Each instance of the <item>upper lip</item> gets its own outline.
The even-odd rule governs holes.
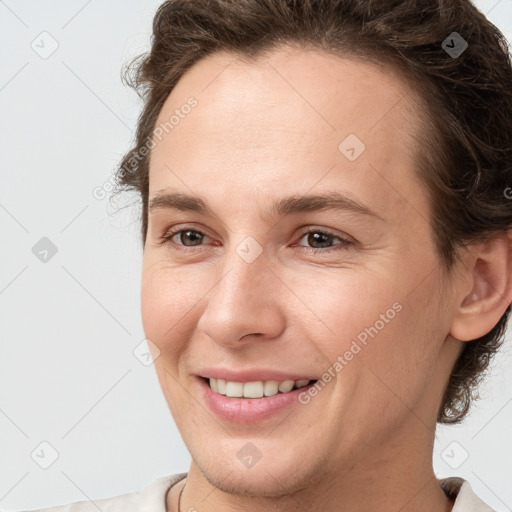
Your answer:
[[[248,382],[274,380],[279,381],[293,380],[293,381],[306,379],[309,380],[317,380],[316,378],[300,373],[288,373],[277,370],[265,368],[253,368],[241,371],[239,371],[218,367],[203,368],[198,374],[200,376],[204,378],[210,378],[222,379],[227,381],[231,381],[244,383]]]

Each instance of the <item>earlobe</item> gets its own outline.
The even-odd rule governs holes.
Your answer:
[[[470,277],[470,289],[468,293],[468,279],[460,283],[461,292],[459,296],[460,304],[456,308],[451,327],[450,335],[458,340],[465,341],[476,339],[488,333],[498,322],[512,300],[512,246],[510,238],[510,232],[500,232],[487,240],[472,247],[469,252],[470,264],[466,270]]]

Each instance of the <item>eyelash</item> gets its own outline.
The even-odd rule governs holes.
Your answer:
[[[311,233],[319,233],[326,236],[339,239],[341,242],[340,247],[315,248],[299,245],[298,246],[306,250],[306,252],[315,253],[328,253],[333,251],[346,249],[350,246],[354,245],[353,241],[339,236],[329,231],[321,229],[310,229],[300,234],[300,240]],[[188,231],[194,232],[204,236],[209,236],[198,230],[180,227],[167,232],[160,240],[160,245],[174,246],[178,250],[188,252],[188,250],[200,246],[187,246],[173,242],[172,239],[175,235]]]

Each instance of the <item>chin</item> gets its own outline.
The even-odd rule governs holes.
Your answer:
[[[281,446],[276,446],[277,457],[262,458],[250,467],[246,467],[237,457],[234,451],[232,456],[226,457],[218,452],[212,453],[201,451],[201,455],[193,460],[206,480],[212,485],[222,491],[234,495],[251,497],[274,498],[288,496],[314,485],[322,479],[322,472],[326,467],[325,462],[319,460],[308,465],[308,461],[301,456],[299,451],[292,450],[288,459],[283,453],[281,440]]]

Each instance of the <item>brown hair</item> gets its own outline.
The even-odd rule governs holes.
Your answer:
[[[147,231],[149,176],[149,153],[142,151],[151,136],[163,104],[184,72],[204,56],[223,50],[251,59],[287,43],[340,55],[351,55],[362,60],[390,66],[407,78],[424,103],[417,116],[422,122],[421,141],[417,140],[417,171],[429,194],[433,206],[432,235],[443,269],[449,271],[466,245],[507,229],[512,225],[512,202],[506,192],[512,184],[512,65],[507,43],[502,33],[468,0],[168,0],[159,7],[153,21],[152,45],[149,53],[140,55],[127,65],[124,74],[125,83],[134,88],[144,101],[134,142],[117,169],[117,192],[128,189],[137,192],[142,201],[142,242],[144,247]],[[437,417],[438,423],[458,423],[465,417],[478,386],[492,357],[502,344],[510,308],[510,304],[496,326],[486,335],[466,343],[451,373]],[[448,54],[459,34],[469,45],[459,56]]]

